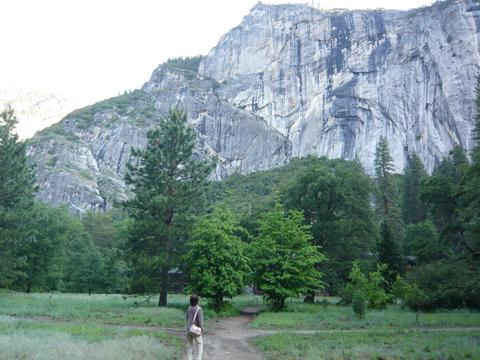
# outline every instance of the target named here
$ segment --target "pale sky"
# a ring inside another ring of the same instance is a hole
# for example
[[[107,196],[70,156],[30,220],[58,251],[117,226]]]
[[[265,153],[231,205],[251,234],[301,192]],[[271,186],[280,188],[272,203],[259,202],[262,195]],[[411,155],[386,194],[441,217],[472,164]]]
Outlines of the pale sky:
[[[2,51],[0,58],[0,90],[11,87],[52,91],[93,101],[117,95],[124,90],[138,88],[149,79],[152,71],[161,63],[171,57],[206,54],[228,30],[236,26],[255,4],[256,0],[0,0],[0,44]],[[405,0],[401,1],[379,0],[332,0],[316,1],[322,8],[389,8],[406,9],[431,4],[433,0]],[[272,0],[265,3],[292,3],[296,2],[312,4],[312,1],[292,1]]]

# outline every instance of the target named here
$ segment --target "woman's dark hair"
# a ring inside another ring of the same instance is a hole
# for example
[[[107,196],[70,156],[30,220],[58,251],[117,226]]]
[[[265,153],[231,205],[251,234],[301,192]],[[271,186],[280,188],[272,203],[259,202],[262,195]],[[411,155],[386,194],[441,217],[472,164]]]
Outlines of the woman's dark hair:
[[[198,304],[199,300],[199,296],[195,294],[192,294],[190,297],[190,305],[192,306],[196,306]]]

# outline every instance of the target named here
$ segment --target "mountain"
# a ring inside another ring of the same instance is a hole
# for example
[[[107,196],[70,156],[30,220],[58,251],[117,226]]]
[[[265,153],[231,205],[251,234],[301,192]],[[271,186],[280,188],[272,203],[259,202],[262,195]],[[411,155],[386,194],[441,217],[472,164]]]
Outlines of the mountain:
[[[66,203],[75,211],[110,207],[114,199],[122,200],[129,196],[123,178],[131,148],[145,147],[146,133],[173,105],[185,108],[198,135],[198,154],[219,156],[219,164],[213,177],[219,179],[235,172],[246,173],[280,165],[295,157],[313,154],[334,158],[359,159],[369,173],[373,173],[373,159],[377,140],[382,135],[388,138],[397,171],[402,171],[410,153],[417,152],[429,171],[456,145],[472,148],[471,131],[473,123],[475,84],[480,62],[480,5],[474,0],[445,0],[428,7],[406,11],[374,10],[350,11],[345,10],[321,11],[305,5],[256,5],[238,26],[223,36],[216,47],[198,62],[176,60],[160,65],[141,89],[75,111],[56,125],[37,134],[30,142],[29,153],[36,162],[40,186],[39,199],[52,204]]]
[[[0,110],[9,105],[14,109],[18,120],[18,124],[16,129],[19,137],[23,139],[32,137],[37,130],[44,128],[58,121],[72,111],[87,104],[85,102],[78,99],[43,90],[29,90],[18,88],[5,88],[0,91]]]

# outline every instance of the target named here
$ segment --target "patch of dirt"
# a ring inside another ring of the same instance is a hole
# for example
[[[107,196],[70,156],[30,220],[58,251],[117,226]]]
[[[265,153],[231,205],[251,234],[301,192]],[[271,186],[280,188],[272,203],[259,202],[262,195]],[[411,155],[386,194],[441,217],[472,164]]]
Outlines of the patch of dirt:
[[[253,330],[248,328],[248,324],[253,318],[249,316],[236,317],[220,319],[208,322],[210,327],[204,337],[204,355],[205,359],[212,360],[260,360],[264,359],[260,352],[250,345],[249,340],[258,335],[258,331]]]

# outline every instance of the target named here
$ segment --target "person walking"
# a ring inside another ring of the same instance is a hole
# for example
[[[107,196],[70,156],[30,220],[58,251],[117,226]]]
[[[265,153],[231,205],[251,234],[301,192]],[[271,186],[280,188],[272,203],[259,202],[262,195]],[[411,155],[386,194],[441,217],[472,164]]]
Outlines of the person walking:
[[[199,296],[193,293],[190,298],[190,305],[187,310],[186,314],[187,328],[187,342],[186,347],[188,360],[201,360],[203,352],[203,342],[202,335],[204,331],[203,318],[203,309],[198,305],[199,301]],[[195,353],[195,358],[193,357]]]

